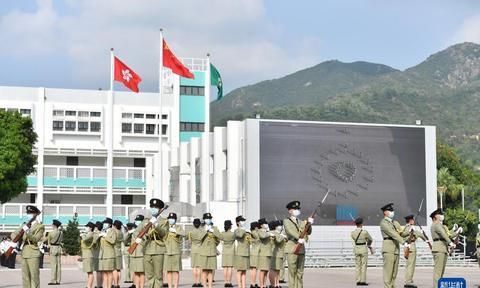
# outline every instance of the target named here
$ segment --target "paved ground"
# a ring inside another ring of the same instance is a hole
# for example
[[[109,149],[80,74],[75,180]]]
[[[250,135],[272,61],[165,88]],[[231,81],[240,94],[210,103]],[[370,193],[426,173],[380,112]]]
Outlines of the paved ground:
[[[355,287],[354,282],[354,268],[319,268],[317,269],[307,269],[305,273],[305,278],[304,287]],[[56,286],[48,286],[50,269],[41,269],[41,287],[59,287],[78,288],[85,287],[84,282],[85,275],[75,266],[64,267],[63,274],[63,281],[62,285]],[[447,267],[446,272],[446,277],[464,277],[467,281],[467,287],[474,287],[480,284],[480,269],[476,267]],[[21,287],[21,273],[20,269],[10,270],[2,267],[0,270],[0,288],[12,288]],[[432,287],[432,268],[417,268],[415,276],[415,280],[418,287]],[[381,268],[369,268],[368,273],[368,281],[371,287],[383,287],[382,280],[382,272]],[[180,287],[191,287],[192,279],[190,270],[181,271],[181,283]],[[222,275],[221,271],[217,271],[216,275],[216,287],[223,287]],[[403,274],[404,270],[400,268],[399,275],[397,282],[397,287],[403,287]],[[127,287],[131,284],[122,284],[122,287]]]

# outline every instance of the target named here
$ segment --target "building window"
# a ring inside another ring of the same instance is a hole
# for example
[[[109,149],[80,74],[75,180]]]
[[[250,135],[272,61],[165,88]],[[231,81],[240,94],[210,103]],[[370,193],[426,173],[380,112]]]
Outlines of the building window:
[[[144,118],[144,114],[135,113],[134,116],[134,118]]]
[[[20,113],[24,115],[30,115],[31,113],[31,109],[20,109]]]
[[[10,112],[18,112],[18,109],[16,108],[7,108],[7,111]]]
[[[144,128],[144,124],[136,124],[138,123],[134,124],[134,133],[139,134],[143,134]]]
[[[157,115],[155,114],[146,114],[146,119],[156,119],[157,117]]]
[[[168,119],[168,115],[166,114],[162,114],[162,119]]]
[[[122,118],[125,119],[131,119],[132,117],[132,113],[122,113]]]
[[[73,156],[67,156],[66,159],[66,165],[69,166],[78,166],[79,164],[79,157]]]
[[[76,111],[67,110],[66,112],[65,110],[65,116],[76,116]]]
[[[155,134],[155,126],[157,125],[153,124],[146,124],[146,134]]]
[[[93,132],[99,132],[101,129],[101,123],[99,122],[90,122],[90,131]]]
[[[72,121],[66,121],[65,124],[65,130],[68,131],[75,131],[76,129],[76,122]]]
[[[63,131],[63,121],[53,121],[53,130],[56,131]]]
[[[100,117],[101,116],[101,112],[90,112],[90,117]]]
[[[132,124],[130,123],[122,123],[122,133],[131,133],[132,131]]]
[[[87,111],[78,111],[78,117],[87,117],[89,116],[89,112]]]
[[[64,116],[64,111],[62,110],[53,110],[53,116]]]
[[[145,168],[146,166],[146,159],[144,158],[134,158],[133,161],[134,159],[133,163],[133,167],[141,167]]]
[[[163,123],[162,128],[162,135],[167,135],[167,129],[168,125],[164,125]]]
[[[78,131],[88,131],[88,129],[89,123],[87,122],[78,122]]]
[[[185,132],[203,132],[205,128],[204,127],[204,123],[190,122],[181,122],[180,125],[180,131]]]
[[[204,87],[190,86],[180,86],[180,95],[186,95],[199,96],[203,96],[205,95],[205,91]]]

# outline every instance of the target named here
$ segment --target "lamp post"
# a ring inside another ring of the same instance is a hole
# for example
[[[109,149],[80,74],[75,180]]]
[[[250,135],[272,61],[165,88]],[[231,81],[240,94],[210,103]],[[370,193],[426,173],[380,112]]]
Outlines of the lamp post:
[[[447,188],[446,186],[439,186],[438,188],[437,186],[437,191],[440,195],[440,207],[443,211],[443,194],[446,192]]]

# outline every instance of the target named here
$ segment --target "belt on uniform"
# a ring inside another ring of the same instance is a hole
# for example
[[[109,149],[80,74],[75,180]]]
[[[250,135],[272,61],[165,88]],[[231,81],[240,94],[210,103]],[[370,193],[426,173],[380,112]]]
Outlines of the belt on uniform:
[[[50,244],[50,246],[60,246],[60,244]]]
[[[434,243],[436,241],[442,241],[443,239],[436,238],[438,239],[433,239]]]
[[[357,247],[358,246],[366,245],[366,243],[356,243]]]
[[[383,240],[395,240],[391,237],[384,237]]]

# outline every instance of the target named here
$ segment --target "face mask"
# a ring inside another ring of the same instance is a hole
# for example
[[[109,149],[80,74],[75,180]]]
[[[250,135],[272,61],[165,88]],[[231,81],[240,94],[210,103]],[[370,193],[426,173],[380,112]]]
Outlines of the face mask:
[[[298,216],[301,214],[300,210],[296,209],[297,210],[293,210],[293,216],[297,217]]]
[[[138,226],[140,225],[142,221],[138,220],[134,222],[136,223],[135,224]]]
[[[87,229],[86,228],[87,232],[91,232],[92,230],[92,228],[90,227],[86,227]]]
[[[444,220],[444,215],[439,215],[439,220],[443,222]]]
[[[168,223],[171,225],[174,225],[176,222],[176,220],[174,219],[168,219]]]
[[[389,213],[387,215],[388,218],[393,219],[395,214],[394,211],[389,211]]]
[[[159,212],[159,209],[155,207],[151,207],[153,208],[150,208],[151,213],[153,216],[157,216]]]
[[[244,227],[245,225],[245,221],[240,221],[239,223],[240,227]]]
[[[282,226],[277,226],[276,229],[276,231],[281,232],[282,230]]]
[[[103,226],[103,230],[107,230],[109,228],[109,224],[108,223],[104,223]]]
[[[269,228],[268,224],[262,224],[262,226],[263,228],[268,230]]]
[[[34,214],[27,214],[27,219],[30,220],[34,217]]]
[[[212,219],[205,219],[205,224],[207,225],[211,225],[212,223]]]

